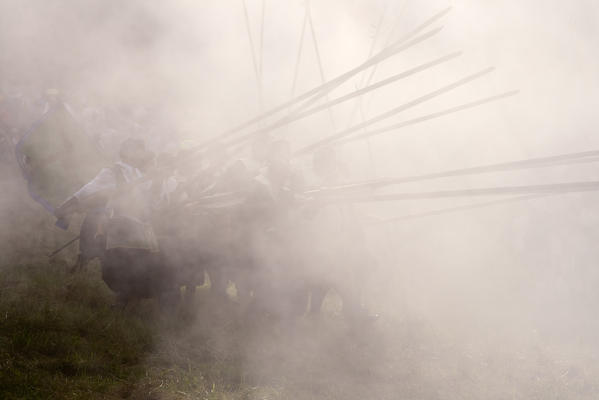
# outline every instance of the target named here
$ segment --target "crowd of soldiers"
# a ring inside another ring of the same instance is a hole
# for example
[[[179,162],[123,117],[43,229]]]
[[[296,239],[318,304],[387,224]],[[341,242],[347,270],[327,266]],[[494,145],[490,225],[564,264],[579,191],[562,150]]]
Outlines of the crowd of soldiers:
[[[364,233],[350,205],[327,205],[305,194],[307,188],[329,187],[341,184],[345,177],[332,148],[324,148],[314,153],[309,184],[292,162],[290,143],[267,135],[253,137],[248,157],[238,157],[216,142],[199,151],[191,150],[156,154],[146,148],[144,140],[137,138],[121,140],[118,161],[106,167],[54,211],[59,224],[66,224],[74,213],[84,214],[79,243],[80,252],[75,269],[79,269],[95,258],[100,260],[103,281],[116,293],[118,303],[125,305],[134,299],[155,297],[166,304],[178,301],[191,301],[197,288],[209,276],[210,295],[225,302],[233,301],[227,290],[233,282],[236,292],[236,301],[245,305],[247,311],[285,316],[318,315],[326,295],[332,289],[342,298],[344,316],[354,321],[373,318],[362,305],[360,277],[374,262],[365,245]]]

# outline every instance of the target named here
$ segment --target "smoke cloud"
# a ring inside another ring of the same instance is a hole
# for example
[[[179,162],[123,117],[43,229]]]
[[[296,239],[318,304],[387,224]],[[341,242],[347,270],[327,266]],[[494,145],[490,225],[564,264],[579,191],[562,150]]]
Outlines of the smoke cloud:
[[[371,84],[458,50],[462,56],[363,96],[358,113],[355,99],[278,129],[273,135],[288,140],[294,151],[490,66],[494,72],[372,126],[383,127],[512,90],[520,90],[517,96],[337,147],[336,151],[350,181],[407,176],[598,149],[596,106],[599,102],[599,59],[597,55],[599,6],[592,1],[563,2],[481,1],[337,0],[309,2],[311,20],[301,37],[308,2],[266,0],[262,27],[262,1],[247,0],[249,28],[241,1],[0,0],[0,92],[4,103],[18,101],[22,107],[6,116],[13,145],[41,114],[47,89],[56,89],[114,159],[120,142],[128,137],[144,138],[153,152],[177,154],[354,68],[449,5],[452,11],[429,28],[444,27],[439,34],[377,65]],[[360,284],[359,302],[380,318],[362,332],[355,332],[339,321],[340,295],[332,289],[326,297],[324,322],[304,319],[267,324],[245,336],[231,330],[229,319],[235,310],[208,326],[197,320],[182,340],[190,347],[208,344],[226,361],[231,352],[244,355],[240,376],[258,386],[271,386],[292,398],[546,398],[594,398],[599,390],[597,305],[599,217],[595,191],[542,197],[437,215],[384,222],[388,219],[504,198],[447,198],[356,204],[353,218],[363,226],[364,237],[353,244],[366,246],[373,259],[351,274]],[[383,193],[415,192],[588,181],[596,180],[596,164],[583,163],[406,183],[388,188]],[[32,212],[47,225],[53,221],[28,198],[15,166],[4,174],[9,190],[2,193],[2,237],[6,254],[25,251],[17,246],[23,226],[13,215]],[[363,87],[372,69],[349,80],[327,96],[331,100]],[[309,156],[293,160],[310,184],[314,178]],[[277,257],[275,244],[251,243],[253,252]],[[55,228],[51,244],[38,239],[35,245],[51,247],[66,237]],[[307,231],[291,225],[289,234],[303,244]],[[346,274],[342,265],[332,265],[322,276]],[[197,307],[204,318],[216,306],[208,302]],[[324,225],[320,234],[332,240],[333,230]],[[317,251],[305,244],[305,255]],[[195,233],[181,230],[182,238]]]

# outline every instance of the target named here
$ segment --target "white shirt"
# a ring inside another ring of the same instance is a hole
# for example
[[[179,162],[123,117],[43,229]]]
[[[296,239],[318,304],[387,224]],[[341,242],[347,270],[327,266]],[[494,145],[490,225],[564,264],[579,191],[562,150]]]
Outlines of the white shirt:
[[[114,168],[104,168],[95,177],[76,192],[73,196],[80,201],[84,201],[94,195],[101,192],[108,191],[113,191],[117,189],[119,179],[116,176]],[[128,182],[141,178],[142,174],[139,169],[123,162],[117,162],[116,164],[120,170],[125,181]]]

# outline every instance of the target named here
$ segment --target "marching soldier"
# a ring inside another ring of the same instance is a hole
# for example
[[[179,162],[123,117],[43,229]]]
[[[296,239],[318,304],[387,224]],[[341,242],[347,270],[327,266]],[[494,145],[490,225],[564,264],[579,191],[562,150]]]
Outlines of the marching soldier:
[[[308,253],[311,257],[306,263],[312,266],[309,274],[308,285],[311,294],[310,309],[310,315],[318,315],[325,296],[330,289],[334,289],[342,299],[343,314],[352,321],[360,321],[366,319],[373,319],[377,317],[368,313],[361,303],[360,276],[372,261],[365,246],[365,241],[362,230],[357,221],[355,212],[351,206],[336,205],[320,207],[312,217],[309,247],[312,250]],[[313,169],[318,180],[319,186],[325,188],[343,184],[345,172],[338,161],[334,150],[330,148],[323,148],[315,153],[313,159]]]
[[[154,158],[154,154],[147,150],[143,141],[138,139],[128,139],[122,144],[119,155],[121,160],[111,167],[102,169],[94,179],[85,185],[58,208],[54,214],[60,220],[67,219],[71,213],[84,212],[106,204],[103,217],[96,226],[95,239],[105,246],[105,250],[101,256],[102,278],[111,289],[117,294],[119,302],[125,304],[131,299],[149,297],[159,294],[163,294],[175,288],[175,277],[162,258],[150,223],[151,203],[150,196],[151,182],[138,183]],[[92,230],[92,227],[83,225],[87,229]],[[91,237],[91,232],[85,232]]]

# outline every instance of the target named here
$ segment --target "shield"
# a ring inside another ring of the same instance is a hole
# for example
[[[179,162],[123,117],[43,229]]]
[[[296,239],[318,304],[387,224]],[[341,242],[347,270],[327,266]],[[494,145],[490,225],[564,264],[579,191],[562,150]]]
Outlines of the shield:
[[[82,125],[78,123],[66,105],[59,103],[49,109],[42,117],[22,138],[18,143],[15,150],[18,163],[23,174],[28,183],[29,193],[33,198],[51,212],[82,186],[93,178],[107,163],[103,158],[92,141],[84,132]]]

